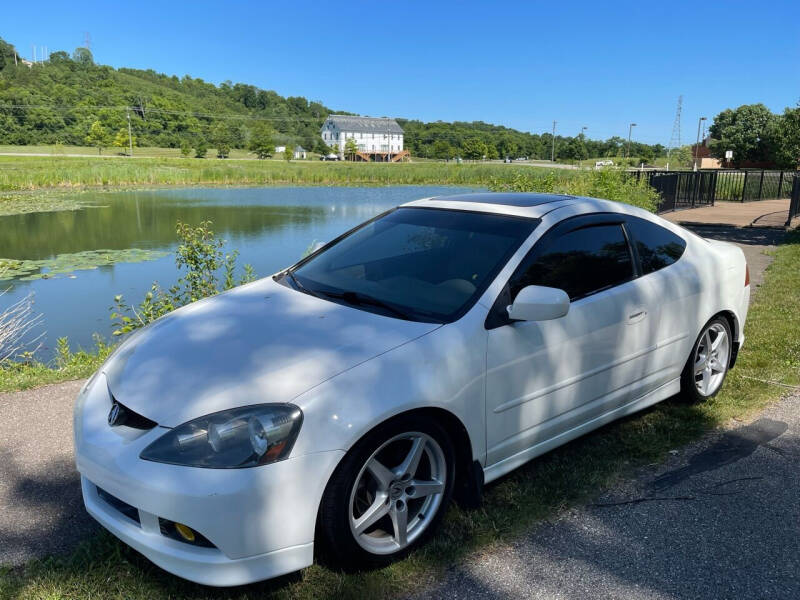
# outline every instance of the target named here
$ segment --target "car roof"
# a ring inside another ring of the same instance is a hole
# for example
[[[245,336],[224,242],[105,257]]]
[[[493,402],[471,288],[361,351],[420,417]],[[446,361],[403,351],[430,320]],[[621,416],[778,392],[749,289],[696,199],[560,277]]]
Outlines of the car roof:
[[[484,212],[520,216],[532,218],[539,218],[556,209],[572,205],[581,213],[600,212],[621,212],[630,213],[639,210],[634,207],[616,202],[585,197],[549,193],[515,192],[502,192],[496,193],[482,192],[432,197],[406,203],[401,206],[408,207],[421,207]]]

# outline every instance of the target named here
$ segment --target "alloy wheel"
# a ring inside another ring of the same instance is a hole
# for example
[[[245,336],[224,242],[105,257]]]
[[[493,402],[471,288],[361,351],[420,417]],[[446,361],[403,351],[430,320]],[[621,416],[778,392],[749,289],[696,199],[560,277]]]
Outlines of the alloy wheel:
[[[710,325],[702,335],[696,349],[693,363],[695,384],[699,393],[703,396],[711,396],[719,389],[725,376],[730,359],[731,346],[728,334],[724,326],[718,322]]]
[[[407,432],[395,436],[380,446],[368,459],[359,472],[350,495],[349,508],[350,529],[357,543],[367,552],[384,555],[398,552],[412,543],[424,532],[439,510],[444,496],[448,467],[443,450],[434,438],[422,432]]]

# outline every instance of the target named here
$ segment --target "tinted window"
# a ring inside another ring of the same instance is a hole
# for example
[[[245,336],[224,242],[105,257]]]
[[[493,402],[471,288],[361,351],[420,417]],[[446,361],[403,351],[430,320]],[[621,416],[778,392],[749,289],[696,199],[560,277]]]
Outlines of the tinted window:
[[[352,305],[356,308],[419,320],[445,322],[456,318],[474,302],[505,264],[511,255],[532,232],[539,221],[505,215],[422,208],[400,208],[352,232],[291,271],[303,291]]]
[[[631,234],[640,258],[643,274],[647,274],[670,265],[677,261],[684,252],[686,245],[684,240],[661,226],[641,219],[631,218],[627,226]]]
[[[633,278],[633,266],[627,242],[620,224],[591,226],[566,233],[555,238],[531,256],[529,264],[520,270],[520,276],[511,282],[512,299],[520,289],[528,285],[539,285],[563,289],[574,300],[624,282]]]

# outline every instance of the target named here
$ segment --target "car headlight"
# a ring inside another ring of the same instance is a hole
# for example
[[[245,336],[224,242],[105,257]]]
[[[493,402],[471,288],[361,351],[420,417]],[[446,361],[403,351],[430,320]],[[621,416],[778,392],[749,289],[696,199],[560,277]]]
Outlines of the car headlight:
[[[172,429],[145,448],[139,456],[145,460],[187,466],[210,468],[241,468],[258,466],[274,462],[287,457],[299,432],[303,416],[299,408],[290,404],[264,404],[237,408],[219,412],[195,419]]]

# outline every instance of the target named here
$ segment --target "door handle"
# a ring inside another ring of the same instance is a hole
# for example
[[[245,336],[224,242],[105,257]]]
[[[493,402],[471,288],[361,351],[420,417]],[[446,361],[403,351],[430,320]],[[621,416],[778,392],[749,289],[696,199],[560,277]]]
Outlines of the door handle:
[[[647,311],[643,310],[637,310],[629,315],[628,319],[628,323],[631,324],[637,323],[644,319],[647,315]]]

